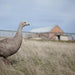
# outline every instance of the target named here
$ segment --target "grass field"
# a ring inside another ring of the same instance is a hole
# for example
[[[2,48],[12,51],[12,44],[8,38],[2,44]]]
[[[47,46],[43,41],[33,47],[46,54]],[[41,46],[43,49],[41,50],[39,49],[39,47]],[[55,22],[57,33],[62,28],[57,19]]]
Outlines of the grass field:
[[[14,55],[8,58],[8,65],[5,65],[3,58],[0,58],[0,75],[75,75],[75,43],[57,42],[50,41],[46,41],[42,40],[44,41],[28,40],[24,40],[23,38],[23,42],[21,47],[19,51]]]

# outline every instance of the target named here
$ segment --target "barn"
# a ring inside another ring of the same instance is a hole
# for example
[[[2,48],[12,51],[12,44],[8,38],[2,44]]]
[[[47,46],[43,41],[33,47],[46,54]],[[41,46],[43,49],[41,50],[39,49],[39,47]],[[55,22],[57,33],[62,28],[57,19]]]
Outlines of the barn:
[[[30,37],[35,38],[50,39],[53,40],[57,39],[60,40],[60,36],[64,34],[64,33],[61,28],[57,25],[50,25],[50,26],[39,28],[33,29],[29,32],[31,32]]]

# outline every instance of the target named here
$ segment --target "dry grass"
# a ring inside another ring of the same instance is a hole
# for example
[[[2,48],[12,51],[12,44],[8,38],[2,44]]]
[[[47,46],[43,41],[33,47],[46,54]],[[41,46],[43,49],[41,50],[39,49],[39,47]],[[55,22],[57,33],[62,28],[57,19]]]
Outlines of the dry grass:
[[[5,65],[2,58],[0,58],[0,75],[75,75],[75,43],[66,43],[62,42],[64,43],[59,42],[45,41],[25,40],[23,38],[23,42],[21,47],[19,51],[14,55],[8,58],[8,65]]]

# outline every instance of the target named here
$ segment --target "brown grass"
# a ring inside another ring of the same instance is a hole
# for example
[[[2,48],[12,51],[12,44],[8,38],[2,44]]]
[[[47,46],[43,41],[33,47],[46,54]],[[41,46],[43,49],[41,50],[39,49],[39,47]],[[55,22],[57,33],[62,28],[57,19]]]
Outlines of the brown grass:
[[[3,63],[3,58],[0,58],[0,75],[75,75],[75,43],[68,43],[62,42],[64,43],[58,42],[46,41],[26,40],[23,39],[23,42],[21,47],[19,51],[14,55],[8,58],[8,65],[5,65],[4,61]]]

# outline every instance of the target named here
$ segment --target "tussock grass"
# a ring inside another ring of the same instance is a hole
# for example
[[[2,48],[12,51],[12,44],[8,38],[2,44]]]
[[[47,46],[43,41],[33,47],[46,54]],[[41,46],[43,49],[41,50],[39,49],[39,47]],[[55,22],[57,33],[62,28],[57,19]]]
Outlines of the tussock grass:
[[[0,75],[75,75],[75,43],[67,43],[63,42],[63,43],[60,42],[46,41],[27,40],[23,39],[23,42],[21,47],[19,51],[14,55],[8,58],[8,65],[5,65],[2,59],[1,57],[0,59]]]

